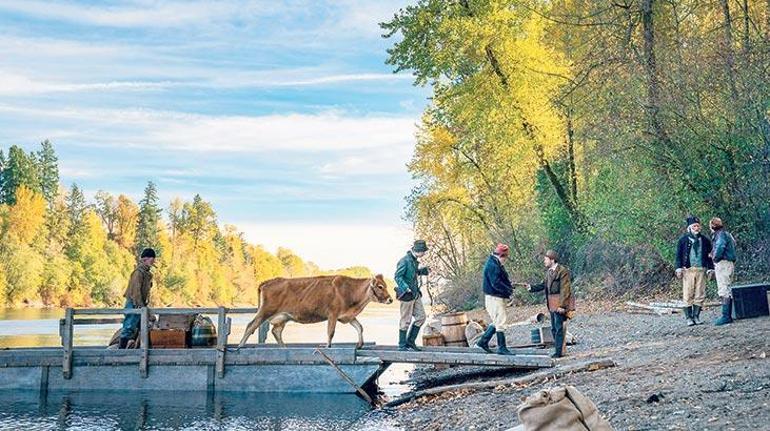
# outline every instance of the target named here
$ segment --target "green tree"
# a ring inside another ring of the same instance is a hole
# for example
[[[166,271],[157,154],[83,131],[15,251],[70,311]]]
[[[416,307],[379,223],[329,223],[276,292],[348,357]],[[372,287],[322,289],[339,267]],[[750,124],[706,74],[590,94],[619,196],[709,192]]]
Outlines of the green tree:
[[[49,206],[51,206],[58,194],[59,182],[59,178],[58,159],[55,153],[52,143],[45,139],[41,144],[41,148],[36,155],[39,162],[39,167],[40,189],[42,194]]]
[[[35,154],[27,154],[19,146],[13,145],[9,150],[8,157],[5,164],[6,165],[2,171],[2,177],[3,190],[2,202],[11,205],[15,203],[16,197],[16,190],[23,185],[33,192],[41,193],[40,174]]]
[[[86,202],[85,197],[79,187],[73,183],[65,199],[68,230],[65,249],[67,255],[71,260],[76,261],[81,257],[81,250],[87,240],[86,233],[85,219],[88,207]]]
[[[159,200],[156,187],[154,183],[149,181],[144,191],[144,196],[139,203],[139,211],[134,243],[137,257],[144,248],[151,247],[160,253],[159,233],[162,209],[159,206]]]

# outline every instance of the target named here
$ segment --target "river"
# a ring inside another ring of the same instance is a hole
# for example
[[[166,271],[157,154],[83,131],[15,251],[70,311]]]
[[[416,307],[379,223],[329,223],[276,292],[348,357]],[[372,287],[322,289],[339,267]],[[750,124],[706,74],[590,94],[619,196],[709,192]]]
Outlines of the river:
[[[209,394],[198,392],[94,392],[82,393],[50,392],[43,398],[36,392],[0,391],[0,430],[118,430],[131,429],[154,430],[344,430],[354,427],[360,430],[379,430],[396,429],[385,419],[377,424],[362,424],[357,421],[370,410],[368,404],[355,395],[341,394]],[[57,323],[64,315],[64,309],[0,309],[0,348],[61,346]],[[364,328],[365,341],[380,344],[395,344],[397,340],[398,305],[370,304],[358,318]],[[289,323],[283,333],[285,342],[323,343],[326,338],[326,323],[307,325]],[[76,326],[75,346],[105,345],[120,325]],[[390,397],[407,390],[397,382],[404,380],[411,367],[407,365],[393,365],[379,380],[380,387]],[[252,315],[233,315],[231,340],[238,341]],[[334,342],[356,342],[356,330],[348,325],[338,324]],[[256,333],[249,341],[256,342]],[[268,343],[275,342],[270,334]]]

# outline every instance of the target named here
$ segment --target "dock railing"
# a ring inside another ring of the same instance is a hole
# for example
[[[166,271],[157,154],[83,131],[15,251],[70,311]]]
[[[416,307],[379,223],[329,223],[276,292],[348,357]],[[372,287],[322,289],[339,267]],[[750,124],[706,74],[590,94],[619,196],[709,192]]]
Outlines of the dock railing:
[[[228,308],[224,307],[208,308],[152,308],[144,307],[137,309],[109,308],[85,309],[66,308],[64,319],[60,320],[60,333],[63,350],[63,374],[65,379],[70,379],[72,375],[72,367],[74,336],[74,326],[82,325],[119,324],[123,322],[124,318],[87,318],[75,319],[76,315],[100,316],[111,315],[140,315],[140,325],[139,331],[140,348],[139,369],[141,378],[147,378],[150,343],[149,336],[149,318],[150,314],[158,315],[217,314],[216,374],[218,378],[224,378],[225,358],[228,337],[231,327],[231,318],[226,314],[255,314],[258,308]],[[261,325],[259,336],[259,343],[264,343],[267,332],[267,325]]]

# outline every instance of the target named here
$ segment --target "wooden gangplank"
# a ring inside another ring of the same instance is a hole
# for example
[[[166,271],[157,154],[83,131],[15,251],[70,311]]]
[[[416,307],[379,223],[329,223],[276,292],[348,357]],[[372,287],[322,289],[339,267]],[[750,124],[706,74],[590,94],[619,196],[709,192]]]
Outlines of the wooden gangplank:
[[[459,352],[430,350],[416,351],[402,351],[395,349],[361,349],[356,351],[356,357],[376,358],[385,363],[447,364],[458,365],[497,366],[514,367],[530,369],[553,367],[554,363],[553,359],[546,355],[519,354],[511,355],[504,355],[470,352]]]

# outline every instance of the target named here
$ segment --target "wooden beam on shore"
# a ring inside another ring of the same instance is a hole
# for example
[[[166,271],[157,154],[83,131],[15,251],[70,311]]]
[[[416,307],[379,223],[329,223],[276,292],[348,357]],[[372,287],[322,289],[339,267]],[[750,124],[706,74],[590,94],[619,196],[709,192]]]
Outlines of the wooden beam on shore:
[[[612,359],[608,358],[603,358],[599,359],[589,360],[559,366],[551,369],[539,371],[525,376],[515,378],[499,379],[483,382],[477,382],[442,386],[413,392],[395,399],[385,404],[384,407],[394,407],[428,395],[435,395],[450,391],[469,389],[477,390],[492,389],[502,385],[518,385],[530,383],[541,379],[562,377],[567,374],[586,371],[592,371],[612,367],[616,365]]]
[[[370,350],[356,350],[356,357],[373,357],[385,362],[439,364],[498,366],[515,366],[523,368],[537,368],[550,367],[554,365],[553,359],[546,355],[504,355],[481,353],[472,353],[429,351]]]
[[[468,353],[477,354],[481,353],[486,354],[481,348],[452,346],[420,346],[421,351],[426,352],[462,353]],[[528,347],[524,348],[510,347],[507,348],[516,355],[546,355],[547,351],[543,348]],[[383,351],[389,351],[398,350],[398,346],[378,345],[366,345],[360,350]]]

